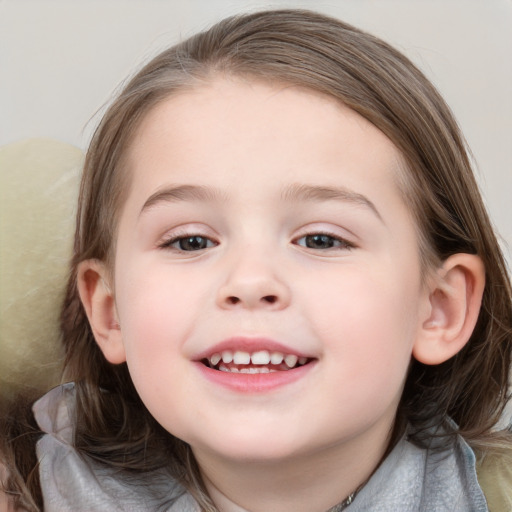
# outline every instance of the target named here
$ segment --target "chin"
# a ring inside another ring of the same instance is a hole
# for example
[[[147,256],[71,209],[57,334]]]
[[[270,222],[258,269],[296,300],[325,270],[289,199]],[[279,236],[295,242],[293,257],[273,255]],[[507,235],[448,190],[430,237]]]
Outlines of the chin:
[[[286,439],[281,436],[275,436],[275,434],[270,434],[259,435],[255,432],[253,436],[230,435],[227,431],[226,434],[222,439],[212,440],[203,440],[199,443],[190,442],[194,453],[196,448],[200,451],[207,451],[211,453],[216,453],[223,458],[234,462],[238,462],[258,464],[274,463],[287,460],[295,457],[312,449],[312,446],[307,446],[302,443],[293,442],[288,438]]]

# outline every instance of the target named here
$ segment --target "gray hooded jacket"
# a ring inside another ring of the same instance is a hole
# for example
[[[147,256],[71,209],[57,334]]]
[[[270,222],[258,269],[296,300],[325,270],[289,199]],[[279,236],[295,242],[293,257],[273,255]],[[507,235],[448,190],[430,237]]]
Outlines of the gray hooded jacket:
[[[38,441],[37,452],[40,463],[40,475],[46,512],[97,512],[101,511],[120,512],[201,512],[197,502],[165,471],[153,472],[135,476],[129,476],[80,457],[72,445],[73,429],[71,418],[74,399],[74,384],[66,384],[50,391],[34,405],[35,417],[41,429],[47,433]],[[404,438],[400,441],[347,508],[347,512],[488,512],[486,500],[477,480],[474,453],[460,436],[443,452],[418,448]]]

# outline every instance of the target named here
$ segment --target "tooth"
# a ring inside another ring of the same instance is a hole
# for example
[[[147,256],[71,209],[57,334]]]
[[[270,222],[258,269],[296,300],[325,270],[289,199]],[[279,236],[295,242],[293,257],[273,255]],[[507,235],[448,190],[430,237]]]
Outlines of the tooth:
[[[221,355],[218,353],[214,353],[210,358],[210,362],[212,366],[216,366],[219,362],[221,359]]]
[[[235,351],[235,352],[233,356],[233,362],[236,364],[249,364],[251,360],[250,353],[242,351]]]
[[[284,356],[282,353],[277,352],[273,352],[270,356],[270,362],[275,365],[278,365],[282,363]]]
[[[289,368],[292,368],[297,364],[298,358],[296,355],[286,355],[284,359],[286,364]]]
[[[231,363],[233,360],[233,355],[232,351],[227,350],[222,352],[222,359],[224,363]]]
[[[248,368],[248,373],[255,374],[269,373],[270,371],[271,370],[267,367],[263,366],[261,367],[252,367]]]
[[[229,370],[233,373],[239,373],[239,369],[235,367],[233,367]]]
[[[251,360],[252,364],[259,365],[267,365],[270,361],[270,356],[268,351],[264,350],[253,353],[251,356]]]
[[[299,364],[302,365],[306,364],[307,360],[307,358],[305,357],[300,357],[298,360]]]
[[[240,373],[251,373],[250,370],[252,369],[248,368],[241,368],[240,371]]]
[[[225,372],[229,372],[230,370],[225,366],[221,364],[220,366],[219,364],[219,370]]]

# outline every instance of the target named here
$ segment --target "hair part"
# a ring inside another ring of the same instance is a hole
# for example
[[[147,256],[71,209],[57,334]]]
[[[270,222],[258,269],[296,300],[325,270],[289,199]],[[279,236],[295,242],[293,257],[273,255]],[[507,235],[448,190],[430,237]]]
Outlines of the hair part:
[[[94,135],[87,154],[80,192],[73,260],[62,315],[62,332],[66,355],[66,377],[76,382],[77,404],[76,447],[85,454],[110,465],[146,470],[174,463],[174,474],[197,496],[206,511],[210,507],[188,446],[163,430],[150,415],[137,395],[125,364],[113,366],[105,360],[95,342],[77,291],[77,265],[91,257],[107,262],[113,269],[117,222],[130,185],[126,156],[132,139],[145,115],[164,99],[223,75],[301,86],[336,99],[374,124],[396,145],[404,160],[397,179],[418,228],[420,258],[425,269],[434,267],[454,253],[478,254],[486,267],[486,284],[479,321],[466,347],[452,359],[438,366],[427,366],[413,361],[398,412],[394,438],[401,434],[407,421],[417,429],[413,437],[419,444],[427,442],[422,436],[425,426],[442,423],[449,416],[459,427],[445,427],[476,444],[491,446],[493,430],[506,404],[512,342],[512,295],[504,260],[479,193],[464,140],[451,112],[435,88],[408,59],[381,40],[340,21],[312,12],[297,10],[278,10],[231,17],[167,50],[143,67],[128,83],[108,109]]]

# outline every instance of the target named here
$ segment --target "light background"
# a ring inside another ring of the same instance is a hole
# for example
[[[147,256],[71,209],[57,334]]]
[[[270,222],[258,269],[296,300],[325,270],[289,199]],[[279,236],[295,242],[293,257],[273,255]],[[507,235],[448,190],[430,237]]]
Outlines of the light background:
[[[438,87],[452,108],[473,151],[478,168],[477,173],[491,216],[504,240],[505,251],[511,261],[512,228],[512,0],[357,0],[317,1],[151,0],[0,0],[0,145],[31,137],[50,137],[85,148],[98,117],[94,115],[109,99],[116,86],[143,61],[170,44],[193,33],[230,14],[270,7],[304,7],[328,13],[380,36],[407,54]]]

